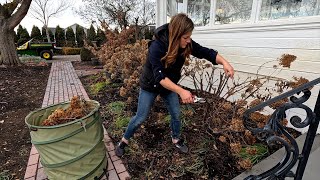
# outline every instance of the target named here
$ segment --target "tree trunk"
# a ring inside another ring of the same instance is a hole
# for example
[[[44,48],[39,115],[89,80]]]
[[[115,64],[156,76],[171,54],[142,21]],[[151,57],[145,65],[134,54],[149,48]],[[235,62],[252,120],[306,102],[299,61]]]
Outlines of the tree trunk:
[[[50,44],[51,41],[49,32],[48,27],[49,26],[45,25],[46,34],[47,38],[47,40]]]
[[[8,28],[6,25],[2,25],[1,27],[0,34],[0,65],[7,65],[12,66],[21,64],[21,63],[18,57],[15,44],[14,43],[14,30],[8,30]]]
[[[138,28],[139,29],[138,25],[139,17],[135,18],[135,39],[136,41],[140,38],[138,36],[139,34]]]
[[[19,8],[15,8],[19,5],[17,3],[16,6],[9,6],[9,4],[0,4],[1,9],[0,14],[0,65],[8,65],[13,66],[21,64],[17,54],[16,47],[14,41],[14,29],[21,21],[25,16],[26,15],[29,8],[32,0],[21,0],[17,1],[12,1],[20,4]]]

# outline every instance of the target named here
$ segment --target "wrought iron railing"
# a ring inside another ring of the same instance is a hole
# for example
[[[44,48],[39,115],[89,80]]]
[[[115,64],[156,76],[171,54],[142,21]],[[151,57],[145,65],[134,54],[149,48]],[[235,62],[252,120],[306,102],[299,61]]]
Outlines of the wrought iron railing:
[[[291,177],[295,180],[301,180],[303,176],[318,127],[320,118],[320,91],[319,91],[314,109],[313,111],[307,106],[303,104],[310,98],[311,94],[310,88],[320,83],[320,77],[314,80],[298,87],[260,104],[248,110],[244,114],[245,126],[252,132],[257,135],[260,140],[264,140],[269,144],[277,142],[283,145],[286,151],[284,158],[280,161],[272,168],[258,175],[251,175],[245,178],[245,180],[252,180],[269,179],[267,180],[284,179],[287,177]],[[286,111],[293,108],[299,108],[305,110],[306,113],[306,117],[303,121],[299,116],[294,116],[290,118],[290,122],[294,127],[299,128],[309,127],[304,144],[301,154],[299,154],[299,148],[294,138],[285,130],[280,121],[286,118]],[[290,101],[275,110],[268,121],[268,123],[262,128],[255,128],[250,126],[250,114],[273,103],[288,97],[290,97]],[[296,171],[294,173],[292,169],[299,160]],[[281,138],[282,134],[286,137],[289,142],[288,142],[283,138]],[[303,92],[303,95],[299,97],[293,95],[298,95]]]

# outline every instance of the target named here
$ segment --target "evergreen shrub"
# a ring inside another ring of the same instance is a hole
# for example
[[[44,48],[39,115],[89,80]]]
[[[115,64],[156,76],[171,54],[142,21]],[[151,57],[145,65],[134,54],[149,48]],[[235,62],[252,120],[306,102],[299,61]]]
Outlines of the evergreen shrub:
[[[81,61],[91,61],[91,57],[92,59],[94,57],[93,53],[89,50],[83,47],[82,49],[81,47],[80,56]]]
[[[81,51],[81,48],[77,48],[67,47],[63,47],[62,50],[62,54],[67,55],[79,55]]]

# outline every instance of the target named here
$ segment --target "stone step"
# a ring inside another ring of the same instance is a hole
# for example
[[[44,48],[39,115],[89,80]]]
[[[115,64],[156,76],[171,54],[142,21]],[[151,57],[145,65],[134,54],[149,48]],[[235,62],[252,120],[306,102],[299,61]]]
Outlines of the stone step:
[[[250,170],[244,172],[233,179],[234,180],[242,180],[248,176],[251,175],[257,175],[262,173],[270,169],[276,165],[279,161],[281,161],[284,156],[285,151],[284,148],[282,148],[271,155],[257,164]],[[320,134],[315,137],[314,143],[312,147],[311,154],[308,161],[306,169],[304,175],[304,180],[318,180],[319,178],[320,177],[316,178],[315,177],[319,176],[320,172],[319,173],[320,159]],[[296,140],[298,144],[300,152],[301,153],[302,148],[305,141],[306,135],[306,133],[298,137]],[[293,169],[295,170],[295,166]],[[287,179],[291,179],[293,178],[289,178]]]
[[[303,176],[303,180],[318,180],[320,179],[319,174],[320,176],[319,166],[320,168],[320,148],[317,148],[309,157],[309,159]]]

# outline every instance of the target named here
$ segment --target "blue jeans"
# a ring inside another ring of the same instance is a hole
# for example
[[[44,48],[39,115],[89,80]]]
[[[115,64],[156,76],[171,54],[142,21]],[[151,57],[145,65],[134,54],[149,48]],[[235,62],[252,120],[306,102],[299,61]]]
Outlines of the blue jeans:
[[[140,89],[138,102],[138,106],[136,115],[132,117],[127,128],[124,137],[127,141],[128,140],[132,137],[135,132],[146,119],[153,104],[156,97],[157,97],[158,93],[149,92],[142,89]],[[180,108],[179,99],[177,94],[173,92],[170,92],[169,94],[161,96],[164,101],[169,112],[171,116],[171,120],[170,125],[172,133],[172,135],[171,133],[172,138],[177,139],[180,137],[180,130],[181,126],[180,117]]]

